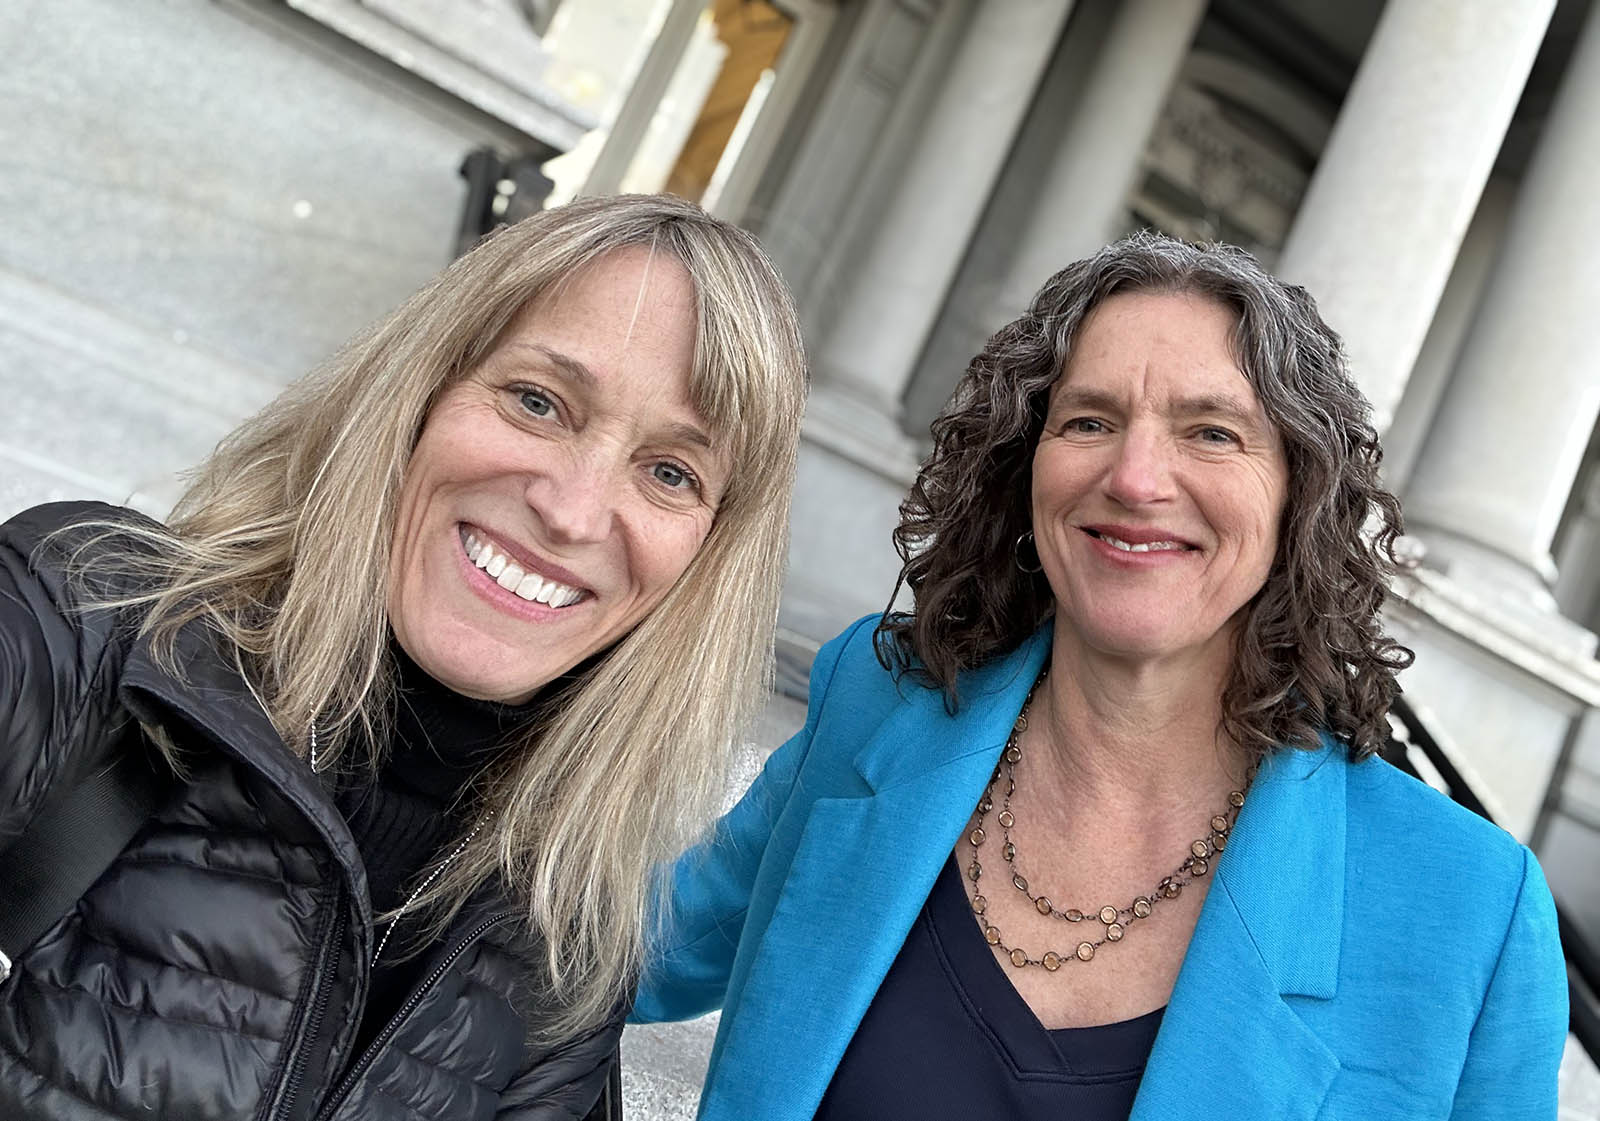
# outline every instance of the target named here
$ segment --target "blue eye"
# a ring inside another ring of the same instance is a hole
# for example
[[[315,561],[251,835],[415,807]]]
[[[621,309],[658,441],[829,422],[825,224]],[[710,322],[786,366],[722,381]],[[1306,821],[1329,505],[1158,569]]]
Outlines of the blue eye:
[[[518,394],[518,400],[523,409],[532,415],[539,417],[546,417],[552,415],[555,410],[553,402],[543,392],[533,389],[521,389]]]
[[[697,481],[691,473],[679,465],[669,462],[656,463],[652,468],[652,473],[655,478],[664,485],[672,489],[692,488],[697,486]]]

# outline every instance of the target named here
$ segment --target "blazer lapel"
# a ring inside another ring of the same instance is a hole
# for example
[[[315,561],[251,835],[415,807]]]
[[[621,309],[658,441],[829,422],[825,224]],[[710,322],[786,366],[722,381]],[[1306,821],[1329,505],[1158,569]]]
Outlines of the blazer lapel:
[[[721,1107],[703,1118],[803,1119],[812,1117],[853,1034],[899,950],[996,763],[1011,726],[1048,651],[1048,634],[1041,634],[1008,657],[963,681],[962,707],[955,717],[946,713],[939,692],[904,684],[905,700],[852,760],[861,796],[820,798],[813,804],[786,880],[733,1012],[725,1014],[715,1090],[706,1095]],[[755,1069],[765,1072],[759,1080],[739,1076]]]
[[[1345,761],[1341,750],[1328,743],[1319,751],[1282,750],[1263,765],[1211,886],[1136,1099],[1131,1121],[1213,1118],[1237,1113],[1286,1119],[1315,1118],[1339,1068],[1338,1059],[1296,1013],[1291,998],[1318,1000],[1335,996],[1342,939],[1345,874]]]

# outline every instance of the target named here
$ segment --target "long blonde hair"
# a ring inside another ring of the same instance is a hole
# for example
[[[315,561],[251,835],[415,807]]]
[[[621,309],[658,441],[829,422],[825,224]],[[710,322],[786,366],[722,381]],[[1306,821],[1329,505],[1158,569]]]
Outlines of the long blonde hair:
[[[697,294],[698,320],[691,401],[731,451],[731,480],[702,549],[654,611],[560,694],[505,762],[483,778],[475,795],[488,820],[415,903],[438,933],[479,886],[498,879],[515,892],[547,947],[548,987],[559,1008],[537,1034],[556,1038],[603,1019],[637,974],[662,866],[696,838],[719,806],[732,745],[753,719],[771,679],[771,655],[806,374],[797,318],[783,282],[751,236],[682,200],[651,196],[585,199],[496,232],[330,361],[232,433],[201,466],[163,530],[131,530],[142,541],[123,558],[151,580],[144,629],[171,668],[176,630],[196,620],[212,625],[236,649],[240,670],[290,749],[304,756],[314,721],[320,758],[377,768],[386,749],[394,680],[385,600],[401,479],[424,420],[439,392],[474,368],[522,307],[599,256],[633,245],[670,255],[687,270]]]

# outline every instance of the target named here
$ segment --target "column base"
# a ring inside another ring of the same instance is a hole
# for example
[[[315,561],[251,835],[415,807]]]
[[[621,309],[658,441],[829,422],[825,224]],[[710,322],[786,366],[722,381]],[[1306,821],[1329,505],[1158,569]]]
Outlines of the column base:
[[[793,643],[824,643],[862,615],[884,611],[901,566],[890,537],[899,521],[899,505],[916,473],[913,443],[891,419],[826,387],[818,387],[810,399],[801,442],[791,520],[791,548],[779,623]]]
[[[868,390],[826,382],[812,388],[808,398],[803,434],[804,439],[827,448],[874,475],[908,489],[916,476],[921,457],[920,449],[901,426],[898,407],[877,397]]]
[[[1385,611],[1385,622],[1394,636],[1417,652],[1416,663],[1400,675],[1400,683],[1443,747],[1501,826],[1526,842],[1538,831],[1561,753],[1578,720],[1600,701],[1600,666],[1592,658],[1596,637],[1559,616],[1546,616],[1544,626],[1531,626],[1446,576],[1425,569],[1400,576]],[[1553,641],[1558,630],[1570,632]]]
[[[1447,577],[1456,588],[1476,602],[1482,614],[1499,617],[1516,630],[1529,630],[1540,635],[1540,643],[1581,657],[1593,657],[1597,637],[1562,615],[1552,589],[1557,574],[1551,557],[1521,558],[1454,532],[1425,525],[1416,525],[1410,535],[1423,546],[1421,567]]]

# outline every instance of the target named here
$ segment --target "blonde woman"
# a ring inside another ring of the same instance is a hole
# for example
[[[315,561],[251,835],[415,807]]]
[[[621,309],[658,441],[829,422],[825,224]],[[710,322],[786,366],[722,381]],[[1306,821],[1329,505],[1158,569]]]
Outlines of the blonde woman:
[[[733,735],[759,703],[769,661],[805,375],[796,320],[781,281],[751,238],[682,201],[635,197],[579,202],[492,236],[332,362],[234,433],[203,466],[166,526],[108,507],[69,503],[31,509],[0,527],[0,858],[58,790],[147,745],[177,775],[140,831],[74,907],[30,948],[2,947],[16,960],[0,992],[0,1117],[70,1118],[582,1118],[603,1087],[640,957],[654,868],[678,852],[714,808]]]

